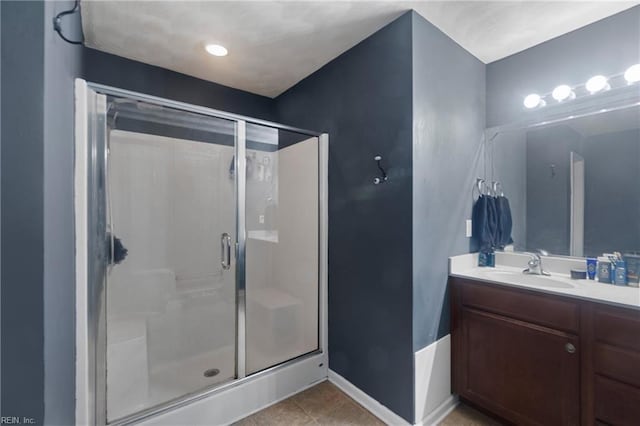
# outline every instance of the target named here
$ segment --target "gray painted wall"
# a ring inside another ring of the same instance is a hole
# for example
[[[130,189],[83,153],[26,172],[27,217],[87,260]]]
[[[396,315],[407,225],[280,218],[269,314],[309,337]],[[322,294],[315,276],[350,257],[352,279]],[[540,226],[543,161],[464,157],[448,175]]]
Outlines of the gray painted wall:
[[[412,167],[412,13],[407,13],[320,69],[277,98],[278,122],[329,132],[329,367],[408,421],[413,422],[412,272]],[[379,174],[373,157],[381,154],[389,176],[389,182],[376,186],[372,179]]]
[[[640,5],[501,60],[487,65],[487,127],[514,122],[529,117],[522,104],[524,97],[531,93],[548,93],[559,84],[579,84],[596,74],[608,75],[622,72],[631,65],[640,62]]]
[[[2,67],[1,85],[2,89],[2,140],[1,177],[2,209],[1,213],[2,297],[1,316],[2,382],[1,386],[2,416],[28,416],[41,425],[44,420],[43,304],[44,216],[43,194],[44,178],[43,166],[44,158],[43,142],[44,44],[44,8],[42,2],[3,2],[1,31]]]
[[[47,425],[69,425],[75,422],[75,266],[73,174],[74,160],[74,79],[81,74],[82,60],[82,47],[64,42],[50,27],[55,14],[73,7],[73,1],[46,1],[44,15],[44,210],[44,368],[45,375],[44,388],[45,420]],[[76,15],[65,18],[65,35],[76,40],[80,30],[80,18]]]
[[[446,294],[449,256],[468,253],[470,240],[465,236],[465,220],[470,218],[472,203],[472,187],[482,165],[482,140],[485,123],[485,65],[419,15],[413,12],[413,212],[413,349],[418,350],[449,333],[449,309]]]

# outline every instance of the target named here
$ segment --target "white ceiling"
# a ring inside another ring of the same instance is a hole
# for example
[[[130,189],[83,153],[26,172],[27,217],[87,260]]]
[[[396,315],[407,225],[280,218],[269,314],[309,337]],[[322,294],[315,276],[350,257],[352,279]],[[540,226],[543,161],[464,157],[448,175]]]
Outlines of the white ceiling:
[[[414,9],[462,46],[485,63],[492,62],[611,15],[640,3],[636,1],[410,1],[202,1],[148,1],[82,0],[83,27],[87,46],[118,55],[269,97],[275,97],[408,10]],[[228,47],[229,55],[223,58],[210,56],[202,49],[206,43],[217,43]]]

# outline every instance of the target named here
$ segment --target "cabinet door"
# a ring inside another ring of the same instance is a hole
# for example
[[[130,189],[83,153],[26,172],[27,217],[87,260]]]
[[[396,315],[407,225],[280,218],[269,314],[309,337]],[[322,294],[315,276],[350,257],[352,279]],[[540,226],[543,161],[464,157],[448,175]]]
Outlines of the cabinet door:
[[[505,317],[472,309],[462,308],[462,344],[457,348],[463,352],[460,356],[461,365],[460,392],[462,396],[494,412],[505,419],[523,425],[579,425],[579,339],[573,335]]]

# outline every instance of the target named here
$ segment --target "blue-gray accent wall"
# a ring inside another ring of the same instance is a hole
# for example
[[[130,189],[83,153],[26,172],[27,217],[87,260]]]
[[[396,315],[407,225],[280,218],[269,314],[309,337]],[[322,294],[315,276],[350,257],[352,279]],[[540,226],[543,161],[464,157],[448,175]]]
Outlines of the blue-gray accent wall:
[[[44,422],[44,309],[43,305],[44,217],[44,137],[43,119],[44,67],[44,26],[44,8],[41,2],[2,2],[1,47],[2,56],[1,97],[2,127],[1,187],[2,199],[1,224],[2,287],[1,312],[1,368],[2,372],[1,395],[2,416],[26,416],[34,419],[37,425]]]
[[[72,2],[3,2],[2,9],[2,152],[2,259],[2,416],[32,417],[37,424],[73,424],[75,419],[75,399],[74,360],[75,340],[74,313],[75,308],[73,202],[73,80],[80,72],[81,49],[63,42],[52,30],[51,24],[56,13],[74,6]],[[80,24],[68,18],[66,31]]]
[[[96,50],[89,48],[84,48],[84,65],[83,78],[89,81],[128,90],[234,113],[267,120],[274,120],[274,101],[270,98],[254,94],[151,65]]]
[[[624,72],[627,67],[640,62],[640,5],[632,8],[493,63],[487,65],[487,125],[490,127],[519,121],[531,116],[531,111],[526,111],[523,105],[523,98],[531,93],[547,93],[560,84],[583,84],[591,77],[598,74],[608,75]],[[567,103],[567,108],[571,108],[571,103]]]
[[[449,310],[447,293],[448,257],[469,252],[469,240],[465,234],[465,220],[470,218],[472,203],[471,191],[482,160],[482,138],[485,125],[485,65],[417,13],[413,12],[413,187],[413,349],[417,351],[449,333]]]
[[[407,13],[315,72],[276,99],[279,122],[329,133],[329,350],[330,368],[413,424],[412,272],[412,43],[411,36],[412,14]],[[379,154],[390,178],[388,182],[375,186],[372,181],[379,173],[373,157]]]

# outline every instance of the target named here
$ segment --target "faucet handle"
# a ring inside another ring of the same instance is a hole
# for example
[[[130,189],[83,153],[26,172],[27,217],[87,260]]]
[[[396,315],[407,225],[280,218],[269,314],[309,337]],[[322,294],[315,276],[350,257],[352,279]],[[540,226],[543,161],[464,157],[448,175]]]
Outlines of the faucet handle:
[[[550,276],[550,274],[543,270],[542,264],[542,260],[541,256],[545,256],[549,254],[543,250],[538,250],[538,253],[530,252],[524,252],[531,257],[528,262],[528,268],[523,271],[525,274]]]
[[[541,261],[541,255],[537,252],[525,252],[523,253],[527,255],[531,257],[530,258],[529,263],[533,262],[538,263]]]
[[[549,256],[549,255],[548,251],[547,251],[543,249],[537,249],[538,254],[544,256]]]

